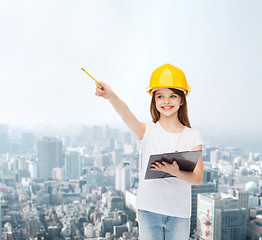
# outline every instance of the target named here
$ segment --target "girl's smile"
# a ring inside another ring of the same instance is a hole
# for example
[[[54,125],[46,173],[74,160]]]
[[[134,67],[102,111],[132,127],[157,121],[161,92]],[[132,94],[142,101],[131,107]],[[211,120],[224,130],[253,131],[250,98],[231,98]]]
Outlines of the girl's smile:
[[[161,107],[165,110],[169,110],[173,108],[173,106],[163,106]]]

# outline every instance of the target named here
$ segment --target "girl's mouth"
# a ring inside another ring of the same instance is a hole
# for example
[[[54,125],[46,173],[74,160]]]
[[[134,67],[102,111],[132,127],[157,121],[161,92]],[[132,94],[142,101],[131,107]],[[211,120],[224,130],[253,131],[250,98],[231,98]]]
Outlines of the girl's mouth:
[[[163,106],[165,107],[160,107],[165,110],[169,110],[173,108],[173,106]]]

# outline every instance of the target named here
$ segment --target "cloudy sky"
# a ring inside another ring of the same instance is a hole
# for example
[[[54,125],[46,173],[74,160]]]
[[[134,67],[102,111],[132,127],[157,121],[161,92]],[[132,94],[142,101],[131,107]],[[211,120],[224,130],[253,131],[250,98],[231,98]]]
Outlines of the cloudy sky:
[[[123,99],[138,118],[143,121],[150,121],[149,107],[150,97],[145,90],[149,83],[150,76],[154,69],[165,63],[170,63],[179,67],[184,71],[193,92],[188,98],[190,121],[193,126],[206,130],[212,129],[217,132],[224,132],[229,135],[236,134],[262,134],[262,93],[262,66],[262,1],[258,0],[249,1],[237,0],[206,1],[202,0],[171,1],[105,0],[96,1],[82,0],[12,0],[6,1],[0,0],[0,123],[16,124],[51,123],[61,124],[74,123],[93,124],[114,123],[118,125],[121,121],[107,101],[94,96],[95,86],[93,82],[81,69],[82,66],[100,81],[108,82],[116,93]]]

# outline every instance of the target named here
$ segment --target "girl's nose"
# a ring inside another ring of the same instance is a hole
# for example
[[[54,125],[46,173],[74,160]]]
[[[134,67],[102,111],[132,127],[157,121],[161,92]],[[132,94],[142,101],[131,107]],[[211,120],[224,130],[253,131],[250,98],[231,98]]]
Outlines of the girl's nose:
[[[164,102],[166,103],[164,104],[168,104],[169,102],[167,97]]]

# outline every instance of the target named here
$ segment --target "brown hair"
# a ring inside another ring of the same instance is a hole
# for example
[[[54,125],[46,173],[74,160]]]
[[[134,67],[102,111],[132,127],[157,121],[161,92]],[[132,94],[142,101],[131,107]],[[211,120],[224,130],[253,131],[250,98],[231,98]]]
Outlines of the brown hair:
[[[178,111],[178,118],[182,125],[187,126],[187,127],[191,128],[191,127],[188,116],[187,107],[187,103],[185,95],[183,91],[176,89],[172,88],[168,88],[176,94],[178,94],[181,98],[182,105],[180,107]],[[150,108],[150,112],[152,117],[152,120],[155,124],[160,118],[160,114],[156,107],[155,100],[155,96],[156,92],[155,90],[152,94],[152,96]]]

